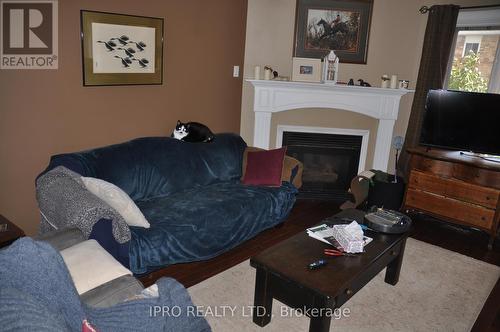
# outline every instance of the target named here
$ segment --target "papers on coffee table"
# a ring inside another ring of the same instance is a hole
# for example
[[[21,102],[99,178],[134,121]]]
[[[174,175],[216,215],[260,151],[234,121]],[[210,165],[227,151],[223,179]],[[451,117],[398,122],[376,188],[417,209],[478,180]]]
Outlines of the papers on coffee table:
[[[333,227],[326,224],[322,224],[314,227],[309,228],[306,230],[308,235],[311,237],[326,243],[335,247],[338,249],[343,251],[342,247],[334,237],[334,232]],[[365,246],[370,243],[373,239],[367,236],[363,236],[364,247]]]

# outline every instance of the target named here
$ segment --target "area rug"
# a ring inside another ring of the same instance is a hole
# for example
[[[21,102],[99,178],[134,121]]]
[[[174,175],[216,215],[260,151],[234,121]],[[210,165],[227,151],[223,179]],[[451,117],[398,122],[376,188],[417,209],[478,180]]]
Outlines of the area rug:
[[[485,302],[500,275],[500,267],[493,265],[435,246],[409,238],[407,244],[399,282],[395,287],[383,282],[385,269],[346,303],[332,320],[330,331],[469,331],[473,325]],[[254,294],[255,270],[246,261],[188,289],[199,313],[205,315],[214,332],[255,331],[308,331],[309,319],[299,312],[295,312],[276,300],[273,301],[273,316],[270,323],[262,328],[252,323],[251,310]]]

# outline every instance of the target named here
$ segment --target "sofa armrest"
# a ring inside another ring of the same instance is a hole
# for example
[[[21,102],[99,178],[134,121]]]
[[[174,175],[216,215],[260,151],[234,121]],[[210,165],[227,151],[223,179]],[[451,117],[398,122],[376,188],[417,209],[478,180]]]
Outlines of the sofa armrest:
[[[291,183],[298,189],[302,186],[302,182],[303,164],[298,160],[292,157],[285,155],[282,172],[281,180],[287,182]],[[243,155],[242,168],[242,175],[241,179],[243,180],[246,170],[247,160],[247,156],[248,152],[265,151],[264,149],[253,147],[248,146],[245,150]]]
[[[114,209],[87,189],[81,179],[80,175],[70,170],[60,166],[46,173],[38,178],[36,184],[36,195],[43,223],[50,225],[52,227],[41,227],[40,231],[45,232],[54,229],[63,229],[75,227],[81,230],[85,237],[89,237],[96,223],[104,219],[110,220],[113,225],[112,229],[112,233],[115,239],[120,243],[128,242],[131,238],[130,230],[128,225],[121,215]]]
[[[140,294],[144,287],[135,277],[128,275],[114,279],[80,295],[83,302],[90,306],[102,308],[109,307],[127,300],[134,299],[134,297]]]
[[[77,228],[73,227],[54,231],[40,235],[33,238],[36,240],[43,241],[48,243],[58,251],[65,249],[72,246],[85,240],[84,234]]]
[[[130,241],[123,243],[117,242],[113,235],[112,230],[112,224],[111,220],[102,219],[93,225],[91,234],[89,235],[89,239],[93,239],[97,241],[101,246],[103,248],[125,267],[128,268],[130,267],[129,260],[129,249]]]
[[[112,232],[112,224],[111,220],[106,219],[102,219],[95,223],[88,238],[89,239],[94,239],[109,253],[118,261],[127,268],[129,267],[129,256],[128,252],[129,248],[129,242],[119,243],[114,239]],[[43,241],[48,243],[57,250],[60,251],[70,247],[83,241],[87,240],[83,232],[79,229],[75,227],[70,227],[58,230],[52,230],[34,237],[35,240]]]

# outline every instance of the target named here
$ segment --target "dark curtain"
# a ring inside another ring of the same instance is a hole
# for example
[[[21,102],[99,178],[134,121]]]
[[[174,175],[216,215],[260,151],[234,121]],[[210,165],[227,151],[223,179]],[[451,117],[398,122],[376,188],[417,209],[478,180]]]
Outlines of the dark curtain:
[[[433,5],[428,12],[428,18],[424,40],[422,53],[416,88],[403,148],[398,163],[398,174],[407,180],[409,173],[409,155],[406,150],[419,145],[420,134],[427,93],[431,89],[439,89],[443,88],[447,72],[448,63],[454,42],[454,38],[458,13],[460,7],[455,5]]]

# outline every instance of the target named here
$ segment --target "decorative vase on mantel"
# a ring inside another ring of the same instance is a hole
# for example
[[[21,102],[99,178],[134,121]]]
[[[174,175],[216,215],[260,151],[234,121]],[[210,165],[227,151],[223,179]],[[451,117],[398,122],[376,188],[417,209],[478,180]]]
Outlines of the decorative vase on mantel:
[[[322,81],[323,83],[332,84],[336,84],[337,82],[339,62],[339,58],[338,57],[332,49],[323,59],[323,70]]]

